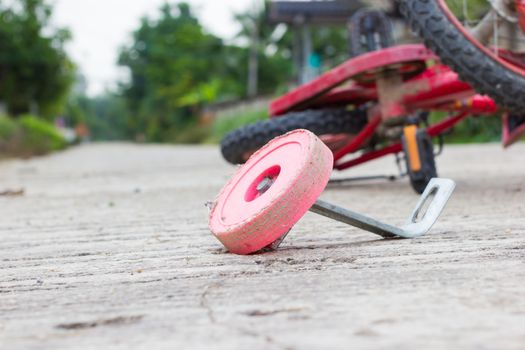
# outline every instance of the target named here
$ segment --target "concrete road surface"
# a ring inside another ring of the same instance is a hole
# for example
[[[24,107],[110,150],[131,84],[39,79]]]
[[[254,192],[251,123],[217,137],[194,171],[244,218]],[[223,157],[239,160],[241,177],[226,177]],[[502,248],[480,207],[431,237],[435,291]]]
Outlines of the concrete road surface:
[[[0,161],[0,241],[0,349],[359,349],[525,349],[525,143],[504,151],[497,145],[450,146],[438,160],[440,176],[456,179],[458,188],[442,217],[429,234],[417,240],[387,240],[352,227],[309,213],[297,224],[279,250],[265,255],[237,256],[226,253],[208,231],[206,201],[212,199],[235,168],[224,163],[215,147],[144,146],[127,144],[93,144],[31,161]],[[321,198],[394,224],[402,224],[417,199],[405,179],[396,182],[372,181],[328,188]],[[387,158],[335,176],[397,173],[392,158]]]

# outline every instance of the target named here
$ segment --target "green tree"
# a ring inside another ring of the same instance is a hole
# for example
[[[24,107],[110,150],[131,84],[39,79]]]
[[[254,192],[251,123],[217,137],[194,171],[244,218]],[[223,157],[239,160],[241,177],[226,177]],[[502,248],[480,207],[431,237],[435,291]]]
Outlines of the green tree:
[[[120,55],[119,64],[130,69],[131,81],[123,86],[123,92],[134,117],[129,121],[131,129],[144,134],[149,141],[165,141],[171,139],[174,133],[182,132],[188,125],[195,122],[195,116],[201,106],[223,96],[238,94],[235,75],[231,74],[232,69],[238,64],[236,60],[228,61],[224,59],[227,52],[222,40],[206,32],[192,12],[188,4],[182,3],[175,6],[166,4],[161,9],[161,17],[156,22],[144,17],[139,29],[134,32],[134,43],[129,47],[123,48]]]
[[[11,8],[0,5],[0,99],[6,103],[9,114],[18,115],[32,111],[45,116],[50,116],[60,112],[64,105],[74,77],[74,67],[64,51],[64,45],[70,38],[69,32],[64,29],[50,30],[49,21],[52,14],[52,8],[43,0],[17,0]]]
[[[287,86],[293,79],[293,63],[291,55],[293,43],[292,31],[288,29],[281,33],[267,19],[268,3],[257,11],[248,11],[236,15],[236,19],[242,25],[237,39],[255,40],[256,45],[229,45],[205,30],[194,15],[189,5],[183,3],[175,5],[167,4],[161,7],[159,19],[143,18],[140,26],[133,34],[133,43],[121,49],[119,64],[129,69],[131,79],[122,85],[122,92],[131,113],[127,126],[138,138],[156,142],[181,140],[180,135],[195,127],[197,116],[205,105],[218,101],[240,99],[248,96],[248,77],[250,65],[253,78],[254,56],[257,61],[257,91],[261,94],[273,94]],[[320,28],[314,32],[315,48],[320,57],[328,61],[342,54],[347,58],[345,28]]]

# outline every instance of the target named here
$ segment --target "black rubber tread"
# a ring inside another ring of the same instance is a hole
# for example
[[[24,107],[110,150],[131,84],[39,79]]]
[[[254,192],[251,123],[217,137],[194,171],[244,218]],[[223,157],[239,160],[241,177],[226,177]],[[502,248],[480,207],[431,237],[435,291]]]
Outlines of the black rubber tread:
[[[436,53],[445,64],[449,66],[459,74],[460,78],[475,88],[479,93],[491,96],[497,104],[514,111],[523,111],[525,107],[525,76],[511,70],[495,59],[487,55],[472,42],[452,23],[436,0],[399,0],[401,11],[412,27],[423,39],[427,47]]]
[[[244,126],[231,132],[224,137],[221,143],[221,151],[224,159],[233,164],[241,164],[247,160],[242,158],[246,152],[255,151],[277,136],[281,135],[293,130],[300,129],[306,129],[317,135],[338,134],[344,133],[351,134],[355,134],[362,130],[367,122],[367,112],[363,109],[358,109],[351,111],[344,109],[322,109],[318,110],[309,110],[298,112],[290,113],[281,117],[271,119]]]

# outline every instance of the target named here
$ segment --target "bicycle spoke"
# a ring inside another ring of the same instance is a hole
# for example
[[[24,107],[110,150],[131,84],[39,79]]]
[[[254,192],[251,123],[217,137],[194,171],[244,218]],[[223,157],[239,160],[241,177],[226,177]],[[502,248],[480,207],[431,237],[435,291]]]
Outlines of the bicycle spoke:
[[[444,0],[451,11],[470,34],[474,38],[481,44],[491,50],[497,55],[502,50],[508,50],[514,52],[525,52],[525,36],[518,26],[509,15],[513,10],[512,8],[501,8],[506,4],[496,1],[492,2],[488,0]],[[496,5],[497,11],[492,7]]]

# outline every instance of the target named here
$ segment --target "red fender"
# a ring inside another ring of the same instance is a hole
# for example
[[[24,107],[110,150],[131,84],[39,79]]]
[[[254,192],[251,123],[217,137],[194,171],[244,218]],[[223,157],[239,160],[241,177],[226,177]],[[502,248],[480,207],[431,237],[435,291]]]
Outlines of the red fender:
[[[525,33],[525,0],[515,0],[515,4],[516,10],[518,14],[519,22],[523,32]]]

